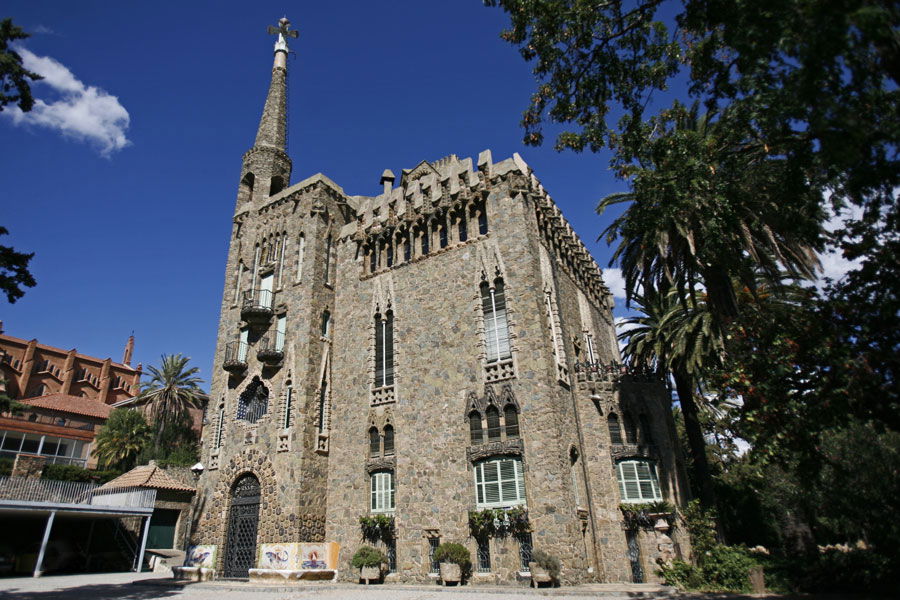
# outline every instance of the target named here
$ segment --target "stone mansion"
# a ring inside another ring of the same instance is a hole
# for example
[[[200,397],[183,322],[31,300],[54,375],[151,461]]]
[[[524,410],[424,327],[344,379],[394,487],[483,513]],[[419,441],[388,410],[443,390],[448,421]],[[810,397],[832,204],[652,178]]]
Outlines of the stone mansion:
[[[276,29],[273,75],[254,144],[243,156],[232,228],[202,455],[203,465],[192,542],[203,547],[217,576],[245,578],[251,569],[273,569],[298,543],[336,543],[338,578],[356,580],[348,561],[364,542],[361,518],[382,515],[380,545],[390,559],[389,580],[426,582],[438,577],[433,551],[443,541],[461,542],[472,551],[472,583],[512,582],[526,577],[532,549],[542,549],[561,560],[563,582],[653,580],[654,561],[666,548],[687,552],[685,535],[662,518],[644,527],[629,527],[619,506],[660,502],[682,504],[688,497],[666,389],[661,379],[621,367],[612,314],[613,299],[593,258],[529,167],[518,154],[496,163],[486,150],[475,160],[452,155],[381,176],[376,196],[350,195],[322,173],[291,184],[292,162],[286,152],[287,38],[297,36],[284,18]],[[494,525],[490,534],[473,532],[470,520],[487,515]]]

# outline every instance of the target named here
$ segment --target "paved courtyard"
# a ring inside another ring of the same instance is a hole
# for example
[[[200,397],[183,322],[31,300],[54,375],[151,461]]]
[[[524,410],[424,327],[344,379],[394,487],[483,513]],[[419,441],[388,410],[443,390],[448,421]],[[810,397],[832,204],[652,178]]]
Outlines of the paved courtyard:
[[[369,586],[325,583],[307,584],[294,587],[253,585],[239,582],[216,582],[171,586],[169,577],[157,574],[108,573],[59,576],[48,576],[36,579],[28,577],[0,579],[0,600],[150,600],[161,599],[184,600],[313,600],[535,600],[539,598],[556,597],[569,599],[620,600],[644,598],[652,599],[695,600],[783,599],[783,596],[745,596],[726,594],[682,594],[664,591],[657,586],[644,586],[607,584],[536,590],[510,587],[478,587],[444,588],[436,586],[376,585]],[[828,596],[829,600],[839,600],[839,596]],[[804,600],[812,600],[813,596],[804,596]]]

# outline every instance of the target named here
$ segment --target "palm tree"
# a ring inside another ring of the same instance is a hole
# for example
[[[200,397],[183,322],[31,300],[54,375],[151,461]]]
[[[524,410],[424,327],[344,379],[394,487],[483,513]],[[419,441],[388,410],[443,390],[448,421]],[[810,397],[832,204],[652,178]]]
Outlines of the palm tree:
[[[632,178],[632,192],[608,195],[598,203],[598,214],[619,203],[631,203],[601,234],[611,244],[621,239],[609,265],[620,263],[630,302],[638,289],[663,291],[674,287],[683,303],[688,296],[696,304],[697,290],[706,289],[709,308],[719,328],[739,314],[734,282],[753,290],[760,276],[775,286],[785,272],[795,279],[813,277],[819,265],[816,252],[823,247],[824,237],[821,225],[824,220],[820,196],[807,173],[796,173],[780,156],[782,151],[754,137],[745,122],[727,113],[714,122],[712,115],[701,115],[696,103],[689,109],[678,104],[654,124],[661,132],[650,139],[638,165],[623,166],[621,171]]]
[[[203,383],[202,379],[196,376],[200,370],[196,367],[188,367],[189,357],[184,357],[180,353],[173,355],[161,355],[161,369],[150,366],[151,380],[143,384],[138,399],[146,401],[150,409],[150,415],[156,430],[155,442],[160,442],[163,430],[185,420],[189,408],[199,408],[206,396],[199,386]]]
[[[698,398],[703,398],[702,394],[698,394],[703,371],[721,360],[723,344],[705,301],[694,305],[689,298],[685,304],[678,298],[677,291],[671,288],[662,294],[650,288],[634,298],[635,305],[643,314],[627,318],[623,323],[629,328],[618,336],[620,340],[628,340],[622,351],[624,362],[670,374],[674,382],[683,415],[695,481],[699,484],[699,498],[704,506],[711,507],[715,504],[711,475],[706,453],[706,446],[699,418]]]
[[[135,466],[136,461],[152,438],[151,429],[140,412],[128,409],[115,409],[111,413],[107,421],[100,429],[95,439],[95,447],[94,454],[98,459],[100,463],[108,468],[127,470]]]

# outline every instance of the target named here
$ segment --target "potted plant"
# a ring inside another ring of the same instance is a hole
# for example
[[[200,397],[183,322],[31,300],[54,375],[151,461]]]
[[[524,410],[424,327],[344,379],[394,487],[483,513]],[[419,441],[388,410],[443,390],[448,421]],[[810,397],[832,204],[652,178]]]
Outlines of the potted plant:
[[[555,557],[541,550],[537,549],[532,552],[532,559],[529,564],[533,587],[538,587],[542,583],[548,583],[552,585],[558,582],[561,566],[559,560]]]
[[[440,574],[442,582],[446,585],[451,582],[459,584],[462,582],[464,573],[467,572],[471,564],[469,550],[462,545],[455,543],[443,543],[435,550],[434,559],[440,566]]]
[[[369,546],[361,546],[353,556],[351,562],[352,568],[360,570],[359,578],[365,581],[366,586],[372,579],[377,581],[381,579],[383,565],[387,562],[385,555],[379,550]]]

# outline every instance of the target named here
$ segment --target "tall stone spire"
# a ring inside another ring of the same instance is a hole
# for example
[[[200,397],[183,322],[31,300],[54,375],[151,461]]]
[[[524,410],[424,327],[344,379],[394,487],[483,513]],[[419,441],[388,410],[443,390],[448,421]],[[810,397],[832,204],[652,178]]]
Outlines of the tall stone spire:
[[[254,146],[264,146],[286,151],[287,97],[286,79],[287,73],[287,60],[288,48],[286,37],[298,38],[297,30],[290,30],[290,21],[284,16],[278,23],[278,27],[268,26],[268,33],[278,36],[274,48],[274,61],[272,73],[272,78],[256,138]]]
[[[272,70],[272,77],[253,147],[244,155],[236,209],[236,213],[242,212],[248,203],[262,201],[271,196],[276,194],[289,185],[292,163],[286,152],[287,124],[287,57],[288,51],[287,38],[298,38],[298,31],[290,29],[290,21],[284,16],[276,26],[268,26],[268,33],[278,36],[274,48],[274,60]]]

